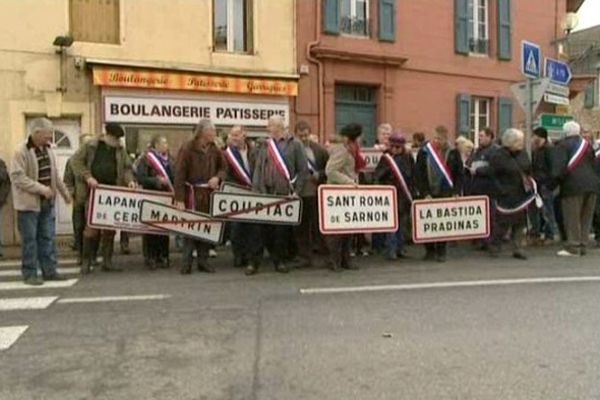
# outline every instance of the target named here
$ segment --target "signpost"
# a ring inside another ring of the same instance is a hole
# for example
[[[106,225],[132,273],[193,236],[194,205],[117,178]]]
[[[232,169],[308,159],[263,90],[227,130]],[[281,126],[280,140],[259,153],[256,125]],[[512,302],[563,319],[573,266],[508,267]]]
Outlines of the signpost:
[[[370,171],[374,171],[379,162],[382,155],[384,151],[374,148],[362,148],[361,151],[366,163],[365,171],[369,172]]]
[[[541,75],[541,65],[542,53],[539,45],[526,41],[521,41],[521,70],[523,74],[527,78],[525,84],[525,102],[526,126],[525,139],[528,153],[531,153],[530,137],[532,129],[532,122],[534,110],[534,96],[533,79],[538,79]],[[543,92],[545,92],[545,87]]]
[[[546,57],[544,67],[545,76],[550,78],[552,82],[561,85],[565,86],[569,84],[572,78],[572,74],[570,68],[568,64],[564,62]]]
[[[319,217],[319,227],[322,234],[330,234],[371,233],[380,232],[394,232],[398,230],[397,197],[396,187],[392,186],[384,186],[370,185],[358,186],[336,185],[321,185],[318,189]]]
[[[302,212],[302,204],[301,199],[297,197],[275,196],[260,194],[213,192],[211,195],[211,206],[210,213],[213,218],[256,223],[260,223],[290,225],[296,225],[300,224]]]
[[[413,243],[421,243],[444,241],[466,240],[489,237],[490,233],[490,205],[488,196],[471,196],[469,197],[417,200],[413,202],[412,208],[413,226]]]

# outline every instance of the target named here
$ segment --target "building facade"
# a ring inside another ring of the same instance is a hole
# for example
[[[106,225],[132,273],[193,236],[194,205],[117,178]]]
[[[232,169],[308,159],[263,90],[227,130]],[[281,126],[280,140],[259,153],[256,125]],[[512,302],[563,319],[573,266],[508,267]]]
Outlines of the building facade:
[[[546,57],[558,58],[556,40],[565,35],[560,25],[568,11],[577,11],[583,1],[553,0],[423,0],[415,1],[393,0],[308,0],[296,2],[297,14],[312,17],[297,19],[298,66],[300,74],[299,91],[295,106],[296,118],[309,121],[324,141],[346,123],[359,121],[365,128],[364,142],[368,147],[375,142],[376,125],[388,121],[395,129],[410,133],[420,131],[429,136],[436,125],[445,125],[456,134],[466,135],[476,140],[478,130],[488,126],[500,131],[511,125],[523,126],[524,116],[512,97],[510,85],[522,80],[520,48],[522,39],[538,43]],[[541,109],[553,109],[553,105],[543,105]]]
[[[264,1],[258,0],[146,1],[116,0],[5,0],[0,3],[0,40],[4,43],[0,52],[0,134],[3,140],[0,157],[9,162],[16,147],[26,139],[28,121],[37,116],[45,116],[53,120],[57,128],[54,140],[61,169],[78,146],[80,134],[100,134],[104,123],[111,121],[122,123],[126,130],[126,145],[129,153],[136,154],[144,150],[151,136],[158,133],[166,135],[174,153],[183,142],[191,137],[194,124],[202,117],[211,118],[221,130],[238,123],[248,126],[253,135],[263,135],[269,115],[278,114],[289,120],[297,91],[295,24],[296,7],[293,0]],[[18,242],[13,209],[10,203],[4,210],[4,239],[9,244]],[[59,202],[57,208],[59,233],[71,233],[70,208]]]

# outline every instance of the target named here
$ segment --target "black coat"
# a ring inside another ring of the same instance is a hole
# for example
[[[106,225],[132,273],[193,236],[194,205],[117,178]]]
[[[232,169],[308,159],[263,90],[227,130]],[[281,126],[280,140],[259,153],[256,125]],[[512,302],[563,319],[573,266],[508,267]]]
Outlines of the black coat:
[[[7,167],[4,161],[0,159],[0,208],[6,203],[8,195],[10,191],[11,184],[10,179],[8,172]]]
[[[506,208],[512,208],[518,205],[526,199],[528,195],[525,185],[525,178],[531,174],[531,165],[528,154],[524,151],[514,153],[509,151],[507,147],[502,147],[491,155],[489,164],[485,172],[494,178],[498,189],[496,199],[499,205]]]
[[[486,195],[494,198],[498,192],[498,188],[495,179],[490,173],[490,168],[478,168],[472,176],[469,189],[469,195]],[[485,162],[487,167],[489,164],[492,156],[494,152],[499,150],[500,148],[497,144],[493,143],[485,148],[480,147],[476,150],[468,164],[471,165],[475,162]]]
[[[567,168],[569,160],[575,152],[581,140],[581,136],[572,136],[564,139],[556,144],[552,172],[552,177],[557,180],[560,186],[560,197],[567,197],[576,196],[591,193],[599,192],[600,182],[594,170],[594,153],[591,146],[585,157],[573,171],[569,172]]]
[[[149,164],[146,153],[139,158],[139,162],[136,169],[136,179],[143,189],[161,191],[167,191],[171,190],[170,188],[161,184],[157,173],[153,167]],[[170,158],[169,159],[170,168],[165,168],[173,185],[174,181],[174,177],[173,173],[174,169],[174,164]]]
[[[537,183],[540,190],[544,189],[553,190],[556,186],[556,182],[552,177],[552,173],[554,154],[554,147],[550,144],[546,143],[544,146],[532,152],[532,170],[533,176]]]
[[[387,162],[386,162],[382,156],[374,172],[374,179],[377,184],[388,185],[392,185],[396,187],[398,196],[398,209],[405,211],[410,210],[411,204],[408,198],[407,199],[401,186],[397,181]],[[395,155],[393,157],[401,172],[411,193],[411,196],[414,196],[413,183],[414,167],[415,163],[411,154]]]
[[[437,192],[430,181],[428,171],[429,167],[428,154],[425,150],[425,145],[418,152],[415,168],[415,179],[414,184],[419,197],[423,198],[428,196],[435,197],[451,197],[462,193],[464,174],[464,167],[460,153],[455,149],[448,150],[446,153],[446,162],[450,170],[454,183],[453,188],[443,187]]]
[[[226,158],[225,166],[226,176],[225,180],[228,182],[244,186],[245,184],[238,176],[234,171],[230,164]],[[247,145],[247,153],[249,168],[250,179],[252,180],[252,176],[254,168],[254,164],[256,159],[256,150],[254,146]]]

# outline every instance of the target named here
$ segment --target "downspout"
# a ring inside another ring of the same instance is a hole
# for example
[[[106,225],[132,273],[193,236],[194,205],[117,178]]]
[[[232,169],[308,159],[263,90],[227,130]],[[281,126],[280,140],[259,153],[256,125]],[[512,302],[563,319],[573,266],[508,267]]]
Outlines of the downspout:
[[[325,131],[324,115],[323,70],[322,62],[312,56],[312,49],[320,44],[321,35],[322,1],[320,0],[315,0],[316,8],[315,40],[309,43],[306,48],[306,59],[317,66],[318,78],[318,115],[317,115],[319,131],[319,137],[323,143],[327,138]]]

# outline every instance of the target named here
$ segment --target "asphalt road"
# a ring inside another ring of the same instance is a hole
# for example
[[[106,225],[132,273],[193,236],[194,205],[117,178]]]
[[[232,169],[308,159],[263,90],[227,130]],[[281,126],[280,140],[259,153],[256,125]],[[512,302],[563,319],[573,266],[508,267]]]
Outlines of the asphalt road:
[[[508,258],[493,259],[454,247],[446,264],[418,262],[421,249],[410,249],[414,259],[391,263],[375,257],[361,258],[362,270],[336,274],[325,270],[296,270],[284,276],[265,267],[258,276],[248,277],[230,266],[230,258],[222,253],[216,262],[218,273],[181,276],[175,270],[151,272],[144,270],[135,256],[118,258],[129,269],[121,274],[93,273],[64,288],[21,289],[5,285],[17,278],[10,277],[11,266],[0,266],[0,347],[3,327],[28,327],[8,348],[0,351],[0,400],[71,399],[278,399],[596,399],[600,398],[600,250],[582,258],[557,259],[550,250],[536,250],[526,263]],[[14,309],[39,297],[52,299],[45,308]],[[551,282],[537,282],[530,279],[553,278]]]

